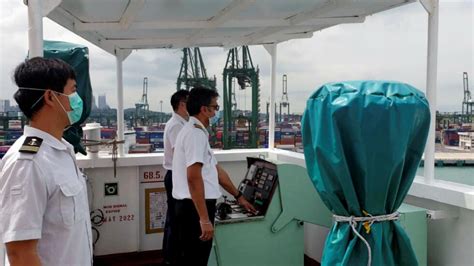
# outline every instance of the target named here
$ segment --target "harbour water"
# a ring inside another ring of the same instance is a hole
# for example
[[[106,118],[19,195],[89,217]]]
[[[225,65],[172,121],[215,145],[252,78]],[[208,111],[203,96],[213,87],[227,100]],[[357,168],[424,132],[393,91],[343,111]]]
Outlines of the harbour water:
[[[445,166],[441,167],[435,167],[435,178],[441,180],[459,183],[471,186],[474,186],[474,166]],[[419,167],[417,174],[423,176],[424,171],[423,167]]]

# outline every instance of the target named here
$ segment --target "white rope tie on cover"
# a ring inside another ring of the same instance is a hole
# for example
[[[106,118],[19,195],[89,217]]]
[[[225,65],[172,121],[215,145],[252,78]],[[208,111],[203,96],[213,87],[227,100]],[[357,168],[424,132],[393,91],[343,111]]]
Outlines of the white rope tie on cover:
[[[374,222],[379,222],[399,220],[400,214],[401,213],[395,212],[394,213],[385,215],[373,216],[367,213],[365,213],[369,216],[363,217],[347,216],[333,215],[335,222],[348,222],[350,225],[355,235],[363,241],[367,248],[368,252],[368,261],[367,266],[371,266],[372,258],[372,252],[369,244],[365,238],[356,230],[357,222],[363,222],[367,233],[370,233],[370,228]]]

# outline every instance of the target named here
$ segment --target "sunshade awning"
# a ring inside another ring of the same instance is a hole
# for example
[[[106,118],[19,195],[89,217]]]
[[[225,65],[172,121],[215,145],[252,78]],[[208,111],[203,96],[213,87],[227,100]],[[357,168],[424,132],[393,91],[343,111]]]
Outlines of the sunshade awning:
[[[359,23],[364,21],[366,16],[412,2],[413,0],[298,0],[291,1],[283,0],[215,0],[193,1],[161,0],[152,1],[148,0],[45,0],[43,7],[46,16],[59,24],[112,54],[118,49],[132,49],[176,48],[199,46],[235,47],[242,45],[271,44],[293,39],[312,37],[314,32],[342,23]]]

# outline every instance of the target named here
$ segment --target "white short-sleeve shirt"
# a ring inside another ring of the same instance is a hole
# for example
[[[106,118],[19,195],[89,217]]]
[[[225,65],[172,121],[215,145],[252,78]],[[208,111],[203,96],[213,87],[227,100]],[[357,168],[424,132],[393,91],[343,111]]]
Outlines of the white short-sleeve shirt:
[[[171,119],[166,123],[164,131],[164,158],[163,167],[168,170],[172,170],[173,155],[173,151],[176,141],[178,134],[185,125],[187,121],[177,113],[173,113]]]
[[[187,177],[187,167],[188,167],[196,163],[202,163],[202,174],[204,185],[205,199],[216,199],[222,196],[219,186],[217,170],[217,161],[209,145],[209,134],[201,122],[197,119],[191,116],[189,120],[185,125],[178,135],[176,141],[174,152],[172,169],[173,173],[172,182],[173,180],[173,189],[172,194],[175,199],[191,199]]]
[[[3,243],[26,240],[38,240],[38,252],[42,265],[92,265],[92,237],[88,203],[86,182],[76,163],[73,147],[63,139],[60,141],[49,134],[38,129],[26,126],[24,130],[24,135],[14,143],[0,163],[0,238]],[[37,153],[27,153],[19,151],[28,136],[43,139]]]

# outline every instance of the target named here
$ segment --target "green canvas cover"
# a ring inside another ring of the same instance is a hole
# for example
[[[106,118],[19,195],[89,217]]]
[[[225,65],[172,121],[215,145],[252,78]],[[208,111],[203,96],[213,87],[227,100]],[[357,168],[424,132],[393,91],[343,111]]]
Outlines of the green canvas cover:
[[[330,83],[322,86],[309,99],[302,119],[302,133],[307,171],[322,200],[335,215],[363,217],[369,214],[375,216],[395,213],[402,203],[413,181],[423,153],[429,129],[430,119],[429,105],[422,92],[407,84],[395,82],[377,81],[353,81]],[[418,265],[409,239],[398,221],[386,221],[372,223],[369,234],[360,221],[354,228],[370,244],[372,255],[372,265]],[[368,249],[362,240],[355,235],[349,223],[345,222],[335,222],[327,238],[322,259],[322,265],[368,265]]]
[[[83,133],[80,125],[85,121],[90,114],[92,103],[92,90],[89,73],[89,59],[88,48],[82,45],[58,41],[48,41],[44,40],[44,58],[60,58],[72,66],[76,73],[77,92],[83,101],[83,112],[80,120],[65,131],[63,136],[67,141],[73,145],[76,153],[79,152],[86,155],[85,149],[81,142],[82,135]]]

